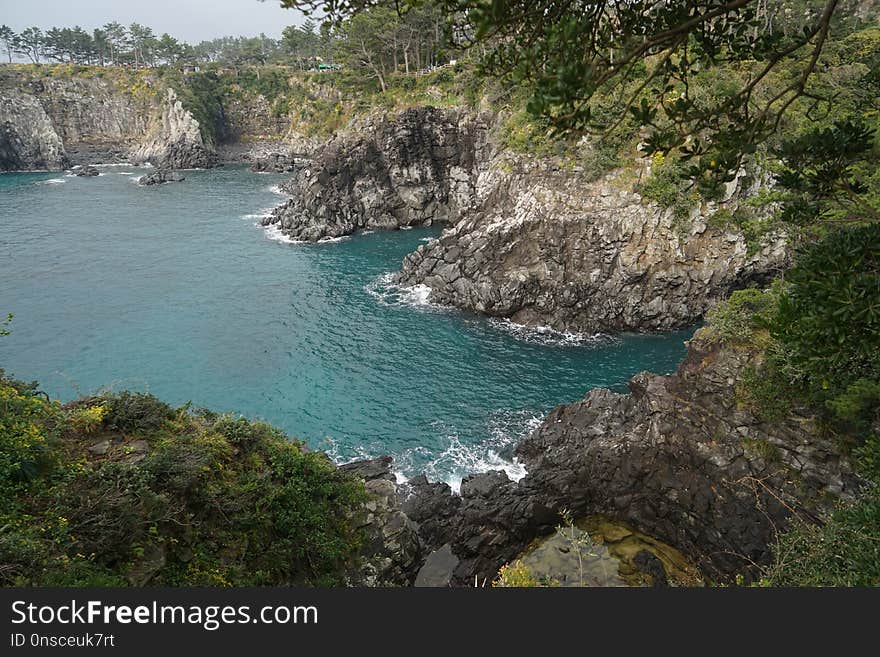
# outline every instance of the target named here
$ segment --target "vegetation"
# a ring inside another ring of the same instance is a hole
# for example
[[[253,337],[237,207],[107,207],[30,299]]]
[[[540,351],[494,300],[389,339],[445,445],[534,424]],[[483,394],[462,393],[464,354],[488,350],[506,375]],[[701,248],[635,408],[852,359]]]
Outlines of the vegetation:
[[[310,452],[269,425],[232,416],[169,406],[149,395],[125,393],[103,395],[64,405],[49,400],[32,385],[13,380],[0,373],[0,584],[83,586],[124,585],[199,585],[212,586],[341,584],[354,562],[361,539],[355,517],[367,497],[362,483],[338,471],[322,453]]]

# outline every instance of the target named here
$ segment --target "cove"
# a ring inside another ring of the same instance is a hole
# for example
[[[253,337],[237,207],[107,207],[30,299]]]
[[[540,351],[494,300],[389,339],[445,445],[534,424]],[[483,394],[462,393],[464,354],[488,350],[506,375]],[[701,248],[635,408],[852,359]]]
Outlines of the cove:
[[[173,404],[185,403],[264,419],[341,461],[383,454],[394,455],[396,470],[405,477],[421,472],[456,485],[465,473],[503,468],[513,475],[521,474],[509,451],[554,406],[579,399],[592,387],[620,387],[638,371],[671,372],[684,355],[689,330],[662,335],[626,335],[615,338],[564,336],[518,329],[505,323],[424,304],[418,290],[394,290],[383,283],[405,255],[439,234],[437,228],[373,233],[317,245],[283,243],[256,225],[259,215],[283,200],[273,189],[284,177],[256,174],[238,167],[186,172],[186,182],[144,189],[133,183],[144,169],[107,165],[100,177],[86,179],[54,173],[0,175],[0,314],[15,313],[11,335],[0,339],[0,367],[18,378],[39,381],[46,393],[67,400],[105,389],[147,391]]]

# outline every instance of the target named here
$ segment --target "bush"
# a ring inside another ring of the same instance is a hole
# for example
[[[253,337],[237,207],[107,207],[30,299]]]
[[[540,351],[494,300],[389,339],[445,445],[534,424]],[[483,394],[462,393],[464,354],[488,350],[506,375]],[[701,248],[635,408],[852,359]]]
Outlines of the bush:
[[[803,382],[807,398],[818,408],[830,404],[832,409],[845,410],[847,403],[843,400],[835,404],[834,399],[842,395],[852,396],[856,392],[849,387],[861,380],[880,382],[880,224],[835,231],[801,251],[794,266],[786,275],[785,293],[780,296],[776,314],[771,326],[771,334],[784,348],[791,363],[805,374]]]
[[[360,515],[367,496],[363,483],[339,470],[322,453],[310,452],[268,424],[210,412],[190,413],[187,408],[173,409],[151,395],[122,392],[73,404],[65,408],[36,396],[31,387],[5,380],[0,372],[0,574],[0,585],[104,586],[125,584],[188,585],[313,585],[344,584],[362,543]],[[99,456],[86,451],[100,427],[111,446]]]
[[[735,344],[754,344],[757,332],[766,331],[777,300],[775,291],[764,291],[754,288],[747,288],[732,293],[728,299],[720,303],[708,312],[707,318],[710,327],[723,342]]]
[[[150,394],[132,393],[124,391],[120,393],[106,395],[102,398],[105,409],[104,422],[107,428],[125,433],[147,433],[157,431],[164,422],[172,418],[173,414],[171,407]]]

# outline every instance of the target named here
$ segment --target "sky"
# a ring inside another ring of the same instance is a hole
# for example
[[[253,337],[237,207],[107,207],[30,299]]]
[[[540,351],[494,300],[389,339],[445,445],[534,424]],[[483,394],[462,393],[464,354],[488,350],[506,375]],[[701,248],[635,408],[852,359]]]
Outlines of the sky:
[[[42,28],[79,26],[91,30],[113,20],[126,25],[137,22],[152,28],[157,35],[167,32],[176,38],[192,43],[223,36],[256,36],[262,33],[277,39],[286,25],[302,23],[303,18],[297,11],[281,9],[279,0],[267,0],[263,3],[256,0],[0,0],[0,24],[6,24],[18,33],[30,25]]]

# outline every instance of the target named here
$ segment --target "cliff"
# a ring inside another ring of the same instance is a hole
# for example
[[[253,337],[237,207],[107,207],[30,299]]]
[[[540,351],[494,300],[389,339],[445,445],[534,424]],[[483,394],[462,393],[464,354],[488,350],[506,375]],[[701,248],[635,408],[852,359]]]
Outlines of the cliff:
[[[8,65],[0,76],[0,170],[58,170],[72,164],[87,164],[126,161],[140,162],[147,161],[176,168],[210,167],[214,160],[212,145],[205,142],[199,122],[182,105],[173,89],[167,87],[163,81],[149,73],[91,70],[76,75],[60,68],[46,67],[37,71]]]
[[[319,148],[312,162],[284,187],[292,198],[265,219],[264,224],[278,224],[283,233],[296,240],[311,241],[338,237],[367,229],[387,229],[454,221],[472,201],[477,170],[488,157],[488,126],[484,118],[456,110],[444,111],[431,107],[415,107],[392,116],[372,115],[358,122]]]
[[[552,532],[564,508],[577,518],[599,514],[624,522],[683,551],[710,581],[728,581],[741,574],[747,577],[770,559],[770,547],[793,518],[814,519],[838,499],[851,497],[861,484],[831,439],[825,438],[814,417],[796,413],[771,423],[762,420],[737,403],[736,385],[757,356],[752,350],[722,346],[709,329],[701,329],[689,343],[687,357],[673,376],[643,373],[631,379],[629,395],[596,388],[581,401],[555,408],[515,452],[529,473],[519,482],[510,481],[502,471],[477,474],[463,480],[460,497],[451,494],[448,486],[417,477],[401,488],[404,513],[417,524],[426,550],[445,553],[446,579],[459,584],[493,578],[499,567],[519,554],[535,538]],[[432,565],[436,579],[437,559]]]
[[[735,207],[742,193],[732,185],[724,202],[695,208],[687,219],[642,198],[621,171],[593,181],[576,167],[568,168],[548,160],[531,161],[511,156],[497,158],[477,178],[475,206],[436,240],[405,258],[398,282],[407,286],[424,285],[430,288],[429,300],[534,326],[548,326],[562,332],[601,332],[665,330],[687,326],[698,320],[712,304],[751,282],[767,280],[783,269],[788,259],[785,240],[779,235],[768,239],[752,254],[741,231],[714,225],[713,214],[722,207]]]

